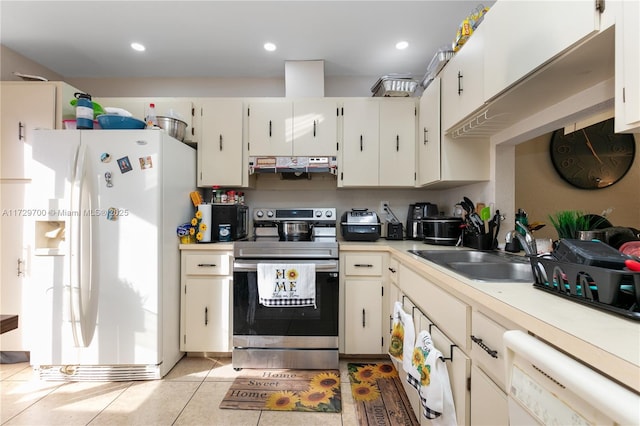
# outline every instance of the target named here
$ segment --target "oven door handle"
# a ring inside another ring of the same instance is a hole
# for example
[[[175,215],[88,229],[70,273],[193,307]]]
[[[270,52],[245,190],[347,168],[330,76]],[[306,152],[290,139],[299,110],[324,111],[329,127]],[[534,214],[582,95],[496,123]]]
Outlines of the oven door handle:
[[[291,260],[287,262],[251,260],[239,260],[234,262],[233,266],[234,272],[246,272],[257,271],[257,267],[259,263],[269,263],[278,264],[287,263],[294,264],[298,263],[303,264],[307,264],[311,263],[315,264],[316,272],[338,272],[339,268],[339,264],[337,260],[301,260],[299,261]]]

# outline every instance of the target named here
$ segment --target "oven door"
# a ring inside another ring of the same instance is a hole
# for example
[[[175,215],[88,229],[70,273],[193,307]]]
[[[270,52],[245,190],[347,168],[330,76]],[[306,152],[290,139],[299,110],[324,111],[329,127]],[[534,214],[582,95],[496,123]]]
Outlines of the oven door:
[[[288,260],[288,263],[315,263],[316,277],[316,307],[266,307],[258,302],[257,275],[257,263],[284,263],[280,260],[237,259],[234,263],[233,306],[233,330],[234,340],[240,336],[338,336],[338,310],[339,294],[338,259],[322,260]]]

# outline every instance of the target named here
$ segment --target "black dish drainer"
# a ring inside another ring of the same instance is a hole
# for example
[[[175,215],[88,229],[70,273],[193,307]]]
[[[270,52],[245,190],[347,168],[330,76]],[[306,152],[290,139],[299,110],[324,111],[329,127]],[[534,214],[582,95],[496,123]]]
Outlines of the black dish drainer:
[[[633,320],[640,321],[640,272],[633,272],[622,269],[612,269],[576,263],[571,263],[560,261],[548,255],[537,257],[532,255],[530,259],[535,280],[534,287],[582,304],[620,315]]]

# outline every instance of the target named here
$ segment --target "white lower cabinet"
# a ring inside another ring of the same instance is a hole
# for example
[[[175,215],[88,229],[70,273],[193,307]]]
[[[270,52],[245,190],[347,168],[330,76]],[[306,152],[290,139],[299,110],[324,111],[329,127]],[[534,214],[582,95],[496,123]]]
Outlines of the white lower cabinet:
[[[473,426],[484,426],[509,425],[508,416],[507,396],[479,367],[474,364],[471,368],[471,417]]]
[[[383,320],[383,268],[386,263],[386,254],[380,253],[349,253],[340,255],[340,265],[342,284],[344,291],[344,354],[378,354],[387,353],[386,342],[382,337],[388,334],[388,325]]]
[[[230,352],[232,347],[231,343],[232,333],[232,266],[233,262],[232,251],[200,250],[182,249],[181,254],[181,308],[180,331],[180,350],[186,352]]]

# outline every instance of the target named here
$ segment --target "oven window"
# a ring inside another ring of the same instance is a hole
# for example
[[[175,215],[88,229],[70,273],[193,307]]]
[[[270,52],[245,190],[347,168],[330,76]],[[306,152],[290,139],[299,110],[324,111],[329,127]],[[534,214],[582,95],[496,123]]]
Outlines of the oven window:
[[[234,272],[233,299],[233,335],[240,335],[303,336],[338,336],[338,303],[339,291],[338,274],[334,272],[324,272],[316,273],[316,307],[266,307],[258,302],[257,274],[254,270],[247,272]]]

